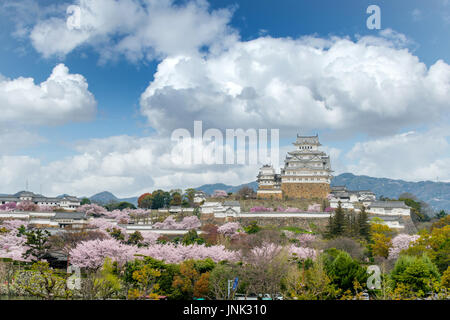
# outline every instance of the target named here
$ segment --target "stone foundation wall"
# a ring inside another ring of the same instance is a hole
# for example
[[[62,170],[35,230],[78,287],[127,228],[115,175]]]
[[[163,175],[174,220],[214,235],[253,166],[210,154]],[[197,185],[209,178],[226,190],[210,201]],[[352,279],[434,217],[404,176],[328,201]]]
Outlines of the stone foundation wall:
[[[257,198],[260,199],[275,199],[282,200],[282,193],[261,193],[257,192]]]
[[[203,225],[208,224],[213,224],[220,225],[224,224],[228,222],[238,222],[244,226],[248,225],[254,221],[257,221],[258,226],[271,226],[279,228],[282,227],[298,227],[310,231],[313,229],[325,230],[329,220],[328,217],[321,218],[289,217],[237,217],[215,218],[213,214],[209,215],[201,215],[201,221]]]
[[[330,185],[326,183],[283,183],[281,188],[283,192],[283,197],[302,199],[314,199],[312,198],[326,199],[328,194],[330,193]]]

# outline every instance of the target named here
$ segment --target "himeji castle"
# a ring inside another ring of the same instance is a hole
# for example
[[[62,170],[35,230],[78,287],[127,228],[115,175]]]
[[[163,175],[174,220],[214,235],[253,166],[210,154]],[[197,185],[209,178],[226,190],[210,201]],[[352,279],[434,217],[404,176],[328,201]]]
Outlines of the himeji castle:
[[[281,173],[277,174],[271,165],[264,165],[257,176],[258,186],[257,196],[260,198],[272,198],[277,199],[296,198],[313,199],[311,198],[325,199],[330,192],[330,185],[332,178],[332,173],[330,161],[330,157],[324,152],[319,150],[320,144],[318,135],[314,136],[301,136],[297,135],[297,139],[293,144],[296,149],[287,153],[284,163],[284,168],[281,168]]]

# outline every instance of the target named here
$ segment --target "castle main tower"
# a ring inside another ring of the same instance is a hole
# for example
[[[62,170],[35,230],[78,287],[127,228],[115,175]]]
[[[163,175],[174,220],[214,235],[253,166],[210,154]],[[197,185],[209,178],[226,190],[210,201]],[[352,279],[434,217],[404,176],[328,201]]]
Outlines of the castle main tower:
[[[285,166],[281,170],[281,188],[283,197],[294,198],[300,198],[309,199],[314,198],[325,199],[330,192],[330,185],[332,177],[332,173],[329,155],[318,149],[321,145],[319,141],[318,135],[314,136],[301,136],[297,135],[297,140],[292,144],[297,148],[288,153],[285,160]]]

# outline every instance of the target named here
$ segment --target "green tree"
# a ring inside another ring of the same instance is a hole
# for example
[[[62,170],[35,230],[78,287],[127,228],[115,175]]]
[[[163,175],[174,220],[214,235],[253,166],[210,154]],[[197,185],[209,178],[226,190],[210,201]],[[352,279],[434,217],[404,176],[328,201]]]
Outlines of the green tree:
[[[171,195],[170,205],[176,206],[180,206],[182,202],[182,198],[180,193],[176,192]]]
[[[341,206],[341,202],[339,202],[334,214],[331,215],[329,220],[329,224],[327,227],[327,234],[326,234],[328,238],[331,238],[343,235],[345,233],[346,229],[346,219],[344,211],[342,207]]]
[[[370,235],[370,224],[368,220],[368,214],[367,214],[365,206],[362,206],[361,210],[358,216],[358,220],[359,234],[361,237],[367,240],[369,239]]]
[[[91,204],[91,203],[90,199],[86,198],[83,198],[81,201],[81,205],[90,204]]]
[[[188,201],[191,207],[194,203],[194,199],[196,191],[196,190],[192,188],[188,188],[187,190],[186,188],[184,195]]]
[[[168,206],[171,198],[169,192],[166,192],[162,190],[156,190],[152,195],[152,203],[151,208],[154,209],[158,209],[163,208]]]
[[[96,276],[94,280],[94,284],[95,292],[98,298],[103,299],[109,299],[114,297],[118,297],[122,289],[122,285],[119,276],[117,275],[118,271],[115,263],[108,257],[107,257],[100,271],[98,271]]]
[[[23,255],[24,258],[29,258],[33,261],[38,261],[42,259],[47,253],[50,246],[49,239],[50,233],[46,230],[37,229],[33,229],[24,233],[27,238],[27,240],[25,244],[28,248]]]
[[[365,268],[361,266],[357,260],[352,259],[348,253],[334,249],[328,249],[325,253],[325,269],[333,284],[344,292],[348,290],[355,293],[354,283],[355,281],[361,284],[365,284],[367,280],[368,276]]]
[[[141,243],[144,239],[142,235],[139,231],[135,231],[134,233],[130,234],[130,235],[127,241],[128,244],[137,245],[141,244]]]
[[[198,236],[196,230],[192,229],[193,230],[189,230],[189,232],[184,235],[182,239],[182,243],[185,245],[188,245],[196,243],[199,244],[204,244],[205,242],[204,238]]]
[[[32,265],[31,269],[17,277],[16,282],[18,287],[33,296],[46,300],[53,300],[56,298],[63,298],[67,299],[72,296],[72,292],[67,287],[67,280],[65,274],[58,273],[54,269],[50,268],[48,262],[38,261]]]
[[[323,256],[319,256],[314,262],[311,267],[306,269],[304,268],[300,270],[298,267],[292,267],[285,280],[285,289],[287,297],[298,300],[323,300],[332,299],[337,296],[339,291],[332,283],[330,278],[326,273],[323,260]]]
[[[443,210],[441,210],[436,216],[436,218],[440,219],[446,217],[448,214]]]
[[[138,199],[138,207],[141,208],[146,209],[150,209],[152,205],[152,194],[148,193],[143,193]]]
[[[244,227],[245,232],[249,234],[254,234],[260,231],[261,229],[262,228],[257,225],[257,221],[251,221],[249,225]]]
[[[394,289],[400,286],[405,286],[408,290],[414,292],[420,296],[424,296],[433,290],[433,281],[440,281],[440,275],[438,269],[426,255],[419,257],[405,255],[401,255],[397,261],[391,273],[391,277]]]

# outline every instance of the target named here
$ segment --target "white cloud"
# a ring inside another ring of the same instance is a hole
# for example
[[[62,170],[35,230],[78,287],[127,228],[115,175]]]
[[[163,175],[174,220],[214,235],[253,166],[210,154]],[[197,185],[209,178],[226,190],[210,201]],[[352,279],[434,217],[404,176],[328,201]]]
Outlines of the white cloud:
[[[156,137],[147,137],[141,138],[126,136],[118,136],[102,139],[93,139],[77,146],[78,154],[70,157],[44,164],[37,159],[26,157],[20,157],[6,156],[0,157],[3,172],[8,172],[7,180],[0,186],[0,193],[10,193],[23,188],[24,181],[28,180],[32,191],[38,192],[41,184],[43,194],[54,195],[66,193],[82,196],[87,196],[106,190],[110,191],[120,196],[133,196],[160,188],[167,190],[178,188],[197,187],[203,184],[221,182],[231,184],[254,181],[258,170],[258,165],[210,165],[200,164],[180,165],[172,162],[172,147],[176,145],[166,138]]]
[[[40,20],[29,33],[34,48],[46,58],[54,55],[63,56],[84,45],[91,46],[101,54],[102,60],[114,58],[119,54],[124,54],[130,61],[136,61],[147,58],[152,59],[156,57],[177,54],[187,54],[195,52],[205,46],[226,42],[228,37],[237,37],[227,25],[232,15],[231,9],[209,10],[209,3],[204,0],[190,1],[184,4],[175,4],[173,0],[147,0],[143,1],[133,0],[80,0],[72,3],[79,6],[81,11],[81,23],[78,29],[67,28],[65,10],[61,11],[59,15]]]
[[[404,126],[429,123],[447,112],[450,98],[450,66],[440,60],[429,68],[406,49],[397,47],[396,42],[405,40],[396,33],[390,32],[377,40],[365,37],[355,42],[348,39],[337,38],[327,39],[306,37],[297,40],[266,37],[244,42],[235,41],[226,51],[217,52],[204,57],[196,55],[181,55],[168,57],[160,63],[153,80],[141,97],[141,112],[146,115],[151,126],[161,133],[171,131],[177,128],[191,128],[194,120],[202,120],[206,126],[217,128],[280,128],[282,136],[293,136],[301,127],[301,131],[328,129],[356,133],[361,132],[373,135],[387,135],[399,132]],[[387,36],[397,39],[391,41]]]
[[[89,92],[87,81],[82,75],[69,73],[69,69],[63,64],[59,64],[53,70],[48,79],[40,84],[34,84],[34,78],[0,79],[0,102],[2,114],[0,118],[0,123],[6,124],[23,125],[56,125],[76,121],[83,121],[92,119],[96,111],[96,102],[94,96]]]
[[[410,181],[435,180],[438,176],[440,181],[450,181],[450,143],[449,145],[450,132],[448,128],[443,129],[436,129],[425,132],[417,132],[413,131],[369,141],[357,143],[355,145],[346,156],[346,161],[353,160],[354,164],[347,165],[347,169],[351,172],[357,174],[361,174],[378,177],[384,177],[402,179]]]

